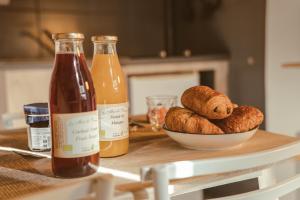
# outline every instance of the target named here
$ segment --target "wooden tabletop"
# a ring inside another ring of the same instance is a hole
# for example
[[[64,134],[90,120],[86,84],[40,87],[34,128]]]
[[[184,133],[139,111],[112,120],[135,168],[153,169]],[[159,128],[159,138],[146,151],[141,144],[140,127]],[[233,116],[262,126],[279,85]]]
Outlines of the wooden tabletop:
[[[117,177],[117,188],[132,187],[132,183],[138,182],[140,169],[141,167],[160,163],[164,163],[187,160],[198,160],[206,158],[214,158],[240,155],[245,154],[254,153],[274,148],[300,140],[297,138],[259,130],[252,139],[237,147],[225,150],[213,151],[204,151],[190,150],[182,147],[166,135],[163,131],[153,132],[148,124],[144,127],[130,132],[130,144],[129,153],[123,156],[112,158],[100,158],[100,165],[102,170],[114,173]],[[23,157],[12,153],[0,152],[0,156],[18,156],[12,159],[16,161],[21,160],[32,167],[27,175],[35,175],[34,179],[40,178],[43,179],[43,183],[48,182],[38,189],[41,189],[45,187],[61,181],[67,181],[64,179],[58,179],[53,177],[51,171],[51,160],[44,158],[40,159]],[[0,131],[0,146],[6,146],[24,149],[27,149],[27,138],[25,129],[19,129],[21,130],[9,131]],[[0,162],[0,183],[3,178],[3,173],[6,173],[7,168],[12,168],[23,171],[19,168],[16,168],[13,164],[9,165]],[[30,191],[31,192],[38,188],[33,187]],[[29,170],[23,170],[27,173]],[[0,195],[2,190],[0,186]]]
[[[234,156],[244,154],[253,153],[274,148],[283,145],[299,140],[297,138],[276,134],[263,131],[259,130],[252,139],[237,147],[232,148],[224,150],[208,151],[191,150],[183,147],[168,137],[149,140],[140,141],[131,143],[129,153],[121,157],[101,159],[101,166],[107,167],[111,168],[130,172],[138,174],[139,170],[142,166],[152,165],[160,163],[165,163],[178,161],[193,160],[197,160],[207,158],[214,158],[228,156]]]

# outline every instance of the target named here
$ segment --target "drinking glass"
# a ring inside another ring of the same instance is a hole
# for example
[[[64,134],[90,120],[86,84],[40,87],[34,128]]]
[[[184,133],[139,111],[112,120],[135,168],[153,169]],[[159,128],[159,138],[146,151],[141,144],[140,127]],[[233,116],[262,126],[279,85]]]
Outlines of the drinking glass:
[[[167,95],[158,95],[154,96],[150,96],[146,97],[147,107],[148,105],[148,111],[147,115],[151,125],[153,131],[159,131],[162,127],[164,125],[164,121],[166,114],[169,109],[170,108],[176,106],[177,102],[177,96]]]

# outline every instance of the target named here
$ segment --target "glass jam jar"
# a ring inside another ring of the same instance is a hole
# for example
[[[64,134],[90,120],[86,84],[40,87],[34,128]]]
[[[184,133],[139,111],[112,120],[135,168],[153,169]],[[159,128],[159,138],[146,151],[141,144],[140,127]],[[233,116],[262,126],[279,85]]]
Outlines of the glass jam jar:
[[[28,124],[29,125],[27,129],[28,141],[28,146],[31,151],[50,151],[51,149],[51,131],[49,123],[48,103],[32,103],[34,104],[30,104],[24,105],[24,111],[26,120],[26,124]]]

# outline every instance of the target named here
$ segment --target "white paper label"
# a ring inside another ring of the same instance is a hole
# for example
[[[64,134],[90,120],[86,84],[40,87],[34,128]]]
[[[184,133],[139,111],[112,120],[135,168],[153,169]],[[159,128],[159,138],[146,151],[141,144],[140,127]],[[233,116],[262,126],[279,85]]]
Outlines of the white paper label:
[[[51,131],[50,127],[44,128],[37,128],[31,127],[29,128],[30,138],[30,144],[31,142],[30,148],[33,150],[43,150],[50,149],[51,147]]]
[[[99,114],[99,125],[100,137],[100,141],[107,141],[118,140],[126,138],[128,138],[128,103],[126,102],[127,103],[113,104],[98,104],[97,107]]]
[[[55,157],[68,158],[82,157],[92,155],[99,152],[99,139],[98,116],[98,111],[92,111],[90,112],[75,113],[65,114],[52,114],[53,120],[52,129],[53,133],[54,149],[53,149]]]

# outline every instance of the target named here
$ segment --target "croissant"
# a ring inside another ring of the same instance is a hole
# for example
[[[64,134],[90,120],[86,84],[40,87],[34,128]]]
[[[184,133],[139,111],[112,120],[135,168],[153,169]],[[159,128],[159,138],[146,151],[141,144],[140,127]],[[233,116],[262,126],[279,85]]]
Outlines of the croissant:
[[[258,109],[254,107],[250,106],[241,106],[234,109],[232,114],[228,117],[224,119],[219,120],[215,120],[214,123],[219,127],[226,133],[236,133],[248,131],[258,126],[263,122],[264,116],[262,112]]]
[[[216,91],[206,86],[196,86],[186,90],[183,94],[181,98],[181,102],[183,106],[195,112],[200,115],[205,117],[209,119],[222,119],[228,117],[232,113],[234,106],[230,100],[227,96]]]
[[[200,134],[223,134],[224,132],[218,127],[206,119],[198,115],[187,109],[178,107],[172,107],[174,108],[170,108],[166,115],[165,120],[165,124],[168,129],[172,131]]]

